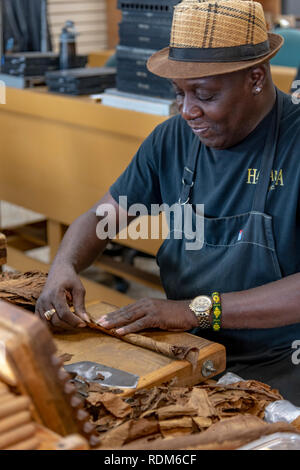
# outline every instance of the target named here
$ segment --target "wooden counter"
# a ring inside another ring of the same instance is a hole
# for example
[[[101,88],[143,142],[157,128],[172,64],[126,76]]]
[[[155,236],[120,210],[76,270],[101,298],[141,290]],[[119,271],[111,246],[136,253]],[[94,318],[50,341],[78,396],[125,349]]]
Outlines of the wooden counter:
[[[36,90],[22,90],[7,88],[7,104],[0,107],[1,150],[2,160],[0,183],[0,198],[23,206],[45,215],[49,218],[69,225],[74,219],[98,200],[126,167],[142,142],[149,134],[165,118],[102,106],[88,99],[60,96]]]

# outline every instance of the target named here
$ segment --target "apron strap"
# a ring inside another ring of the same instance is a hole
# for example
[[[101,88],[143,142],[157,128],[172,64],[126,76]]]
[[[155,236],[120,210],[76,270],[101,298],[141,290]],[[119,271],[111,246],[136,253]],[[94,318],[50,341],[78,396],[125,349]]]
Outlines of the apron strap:
[[[270,184],[270,177],[276,155],[279,133],[283,104],[283,95],[276,88],[276,107],[273,111],[271,124],[267,132],[268,132],[262,158],[258,183],[256,188],[252,207],[252,211],[264,213]]]
[[[184,205],[188,203],[190,199],[191,190],[194,185],[194,176],[196,168],[199,152],[200,154],[200,146],[201,142],[199,138],[195,136],[191,151],[189,155],[187,164],[184,168],[182,179],[182,186],[180,196],[178,202],[180,205]]]

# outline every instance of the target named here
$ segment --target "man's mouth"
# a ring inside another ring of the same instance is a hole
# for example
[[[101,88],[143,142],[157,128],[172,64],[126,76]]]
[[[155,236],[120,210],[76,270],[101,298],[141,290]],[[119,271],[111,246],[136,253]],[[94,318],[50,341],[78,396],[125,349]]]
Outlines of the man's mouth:
[[[206,127],[194,126],[190,125],[191,128],[195,134],[200,136],[201,135],[206,136],[204,135],[208,132],[210,128],[207,125]]]

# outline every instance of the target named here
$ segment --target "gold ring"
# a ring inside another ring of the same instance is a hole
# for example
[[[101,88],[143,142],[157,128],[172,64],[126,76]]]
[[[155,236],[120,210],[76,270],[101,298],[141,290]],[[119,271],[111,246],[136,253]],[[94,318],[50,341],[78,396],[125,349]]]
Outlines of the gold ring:
[[[54,309],[51,309],[47,311],[44,313],[44,317],[49,321],[51,320],[53,316],[56,312],[57,311],[53,308]]]

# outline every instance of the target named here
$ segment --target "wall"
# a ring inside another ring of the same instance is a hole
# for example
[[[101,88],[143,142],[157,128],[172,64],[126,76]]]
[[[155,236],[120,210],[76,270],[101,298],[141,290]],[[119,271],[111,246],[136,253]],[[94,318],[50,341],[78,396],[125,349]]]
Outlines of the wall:
[[[286,14],[292,14],[300,16],[300,1],[298,0],[283,0],[283,12]]]
[[[117,0],[106,0],[107,8],[107,16],[108,38],[108,48],[111,49],[115,48],[118,43],[119,39],[118,34],[118,24],[121,20],[122,14],[121,16],[121,11],[117,9]]]
[[[50,25],[54,41],[54,47],[58,48],[58,40],[61,29],[64,23],[67,19],[71,19],[76,22],[76,27],[80,33],[78,40],[78,53],[87,53],[107,49],[114,49],[118,42],[118,24],[121,19],[121,13],[117,8],[117,0],[48,0],[48,5]],[[265,10],[277,14],[281,12],[281,0],[261,0]],[[300,15],[300,4],[299,0],[285,0],[286,3],[292,4],[299,9]]]
[[[51,31],[55,50],[58,50],[59,36],[65,20],[73,20],[80,35],[77,40],[78,48],[78,53],[85,54],[94,51],[102,50],[107,48],[107,25],[106,0],[48,0],[48,13]]]
[[[281,12],[281,5],[282,1],[280,0],[260,0],[260,4],[261,2],[266,12],[270,12],[276,14],[280,14]]]

